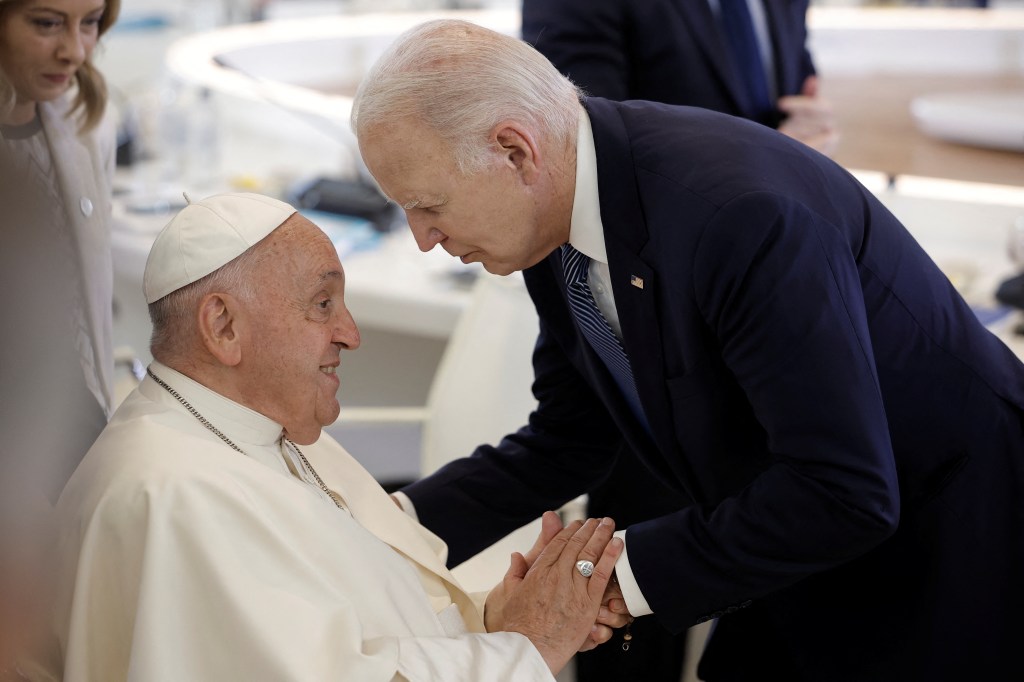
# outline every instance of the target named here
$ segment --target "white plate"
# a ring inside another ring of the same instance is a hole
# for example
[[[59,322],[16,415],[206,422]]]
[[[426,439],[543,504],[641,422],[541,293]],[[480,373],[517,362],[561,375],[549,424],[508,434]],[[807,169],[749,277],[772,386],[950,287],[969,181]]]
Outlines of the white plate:
[[[927,135],[952,142],[999,149],[1024,152],[1024,91],[1018,92],[991,92],[935,94],[915,98],[911,103],[911,111],[919,129]]]

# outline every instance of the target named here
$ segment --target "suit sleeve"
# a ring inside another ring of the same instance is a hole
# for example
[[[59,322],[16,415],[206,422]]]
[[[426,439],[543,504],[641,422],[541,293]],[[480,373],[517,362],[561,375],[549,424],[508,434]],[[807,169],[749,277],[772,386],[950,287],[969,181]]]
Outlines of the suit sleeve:
[[[804,207],[766,193],[744,195],[719,210],[704,231],[694,257],[694,289],[703,319],[714,336],[727,370],[749,402],[753,422],[734,414],[735,428],[762,431],[768,458],[752,481],[709,509],[689,508],[666,517],[631,526],[625,536],[635,577],[649,604],[670,628],[678,630],[783,588],[811,574],[832,568],[863,554],[894,532],[899,520],[899,494],[895,463],[874,361],[858,270],[850,247],[838,229]],[[764,454],[729,452],[708,454],[735,460]],[[675,567],[667,580],[665,565]]]
[[[781,72],[780,95],[795,95],[800,94],[804,82],[808,77],[816,74],[813,58],[807,44],[808,38],[807,17],[808,3],[804,0],[795,1],[785,0],[766,0],[765,6],[769,13],[769,25],[774,28],[773,37],[777,44],[776,49],[777,69]]]

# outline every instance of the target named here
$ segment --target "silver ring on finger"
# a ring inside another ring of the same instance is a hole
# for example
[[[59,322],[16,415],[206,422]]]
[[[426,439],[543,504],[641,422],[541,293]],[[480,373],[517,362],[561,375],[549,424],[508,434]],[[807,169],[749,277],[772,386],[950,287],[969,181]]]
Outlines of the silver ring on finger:
[[[578,572],[585,578],[589,578],[594,572],[594,565],[591,561],[581,560],[576,562],[575,566]]]

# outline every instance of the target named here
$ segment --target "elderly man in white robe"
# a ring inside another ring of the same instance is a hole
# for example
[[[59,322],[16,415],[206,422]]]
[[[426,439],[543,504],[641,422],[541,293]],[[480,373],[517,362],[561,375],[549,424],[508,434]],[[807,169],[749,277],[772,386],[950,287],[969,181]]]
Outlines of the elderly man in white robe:
[[[144,288],[154,325],[153,362],[140,386],[126,399],[67,485],[57,505],[61,531],[57,622],[66,680],[285,680],[422,681],[551,680],[575,652],[607,640],[623,619],[606,608],[613,565],[622,548],[609,518],[565,527],[549,512],[536,545],[525,555],[515,554],[506,578],[487,595],[467,595],[445,567],[445,545],[396,506],[371,476],[320,428],[337,418],[340,352],[359,346],[359,333],[344,303],[344,273],[331,240],[291,206],[257,194],[223,194],[188,205],[158,235],[146,266]]]

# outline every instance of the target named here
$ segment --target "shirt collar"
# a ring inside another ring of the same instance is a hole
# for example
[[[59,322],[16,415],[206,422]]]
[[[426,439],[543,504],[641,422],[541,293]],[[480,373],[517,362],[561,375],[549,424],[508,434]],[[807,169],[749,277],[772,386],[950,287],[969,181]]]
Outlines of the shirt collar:
[[[601,220],[595,143],[590,119],[585,109],[581,105],[577,136],[576,183],[571,219],[569,243],[579,251],[595,261],[607,264],[607,258],[603,224]]]
[[[152,371],[186,400],[197,411],[228,438],[244,450],[243,443],[259,446],[269,446],[278,442],[283,434],[283,427],[271,419],[245,406],[230,400],[181,373],[154,360],[151,365]],[[174,400],[172,396],[161,387],[155,386],[156,390]]]

